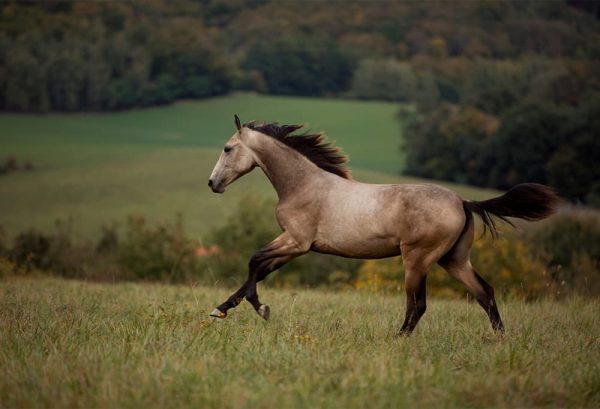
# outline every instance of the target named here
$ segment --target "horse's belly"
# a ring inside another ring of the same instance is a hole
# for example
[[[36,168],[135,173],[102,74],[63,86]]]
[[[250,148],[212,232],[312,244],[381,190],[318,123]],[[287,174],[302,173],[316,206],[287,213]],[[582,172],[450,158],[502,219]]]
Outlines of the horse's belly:
[[[369,259],[373,259],[389,257],[400,255],[400,247],[396,240],[388,238],[372,238],[364,241],[364,237],[360,240],[354,240],[351,236],[344,239],[323,241],[317,240],[312,245],[311,250],[321,253],[330,254],[351,258]]]

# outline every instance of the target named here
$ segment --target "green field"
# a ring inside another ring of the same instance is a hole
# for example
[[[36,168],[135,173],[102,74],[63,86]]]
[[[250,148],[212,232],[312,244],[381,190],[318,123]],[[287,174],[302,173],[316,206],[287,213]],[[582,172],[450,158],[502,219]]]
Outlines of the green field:
[[[51,228],[56,219],[71,219],[75,234],[87,237],[97,234],[102,224],[114,222],[122,223],[129,214],[143,215],[152,220],[172,220],[178,212],[182,214],[188,231],[199,236],[217,223],[236,206],[242,194],[275,195],[261,171],[256,171],[231,187],[225,195],[213,195],[205,184],[223,144],[234,131],[232,113],[238,113],[244,121],[254,119],[277,120],[281,122],[306,123],[314,130],[323,130],[349,154],[355,178],[363,181],[385,183],[410,183],[418,179],[396,176],[402,165],[400,126],[395,117],[398,107],[389,103],[262,96],[242,94],[194,102],[184,102],[165,107],[116,113],[31,115],[0,114],[0,160],[9,155],[32,162],[35,170],[11,173],[0,177],[0,224],[9,236],[30,227],[46,230]],[[448,184],[470,199],[489,197],[496,192]]]
[[[429,309],[411,338],[398,338],[393,335],[402,321],[404,296],[390,297],[353,291],[338,293],[301,290],[262,290],[262,300],[272,305],[272,320],[265,322],[244,302],[225,321],[207,321],[207,313],[229,293],[225,289],[145,284],[96,284],[45,278],[32,279],[4,277],[0,287],[0,407],[78,407],[82,408],[137,407],[244,408],[309,407],[347,408],[384,407],[600,407],[599,301],[574,299],[564,302],[541,302],[501,301],[499,306],[508,330],[504,337],[493,334],[482,310],[475,303],[430,299]]]

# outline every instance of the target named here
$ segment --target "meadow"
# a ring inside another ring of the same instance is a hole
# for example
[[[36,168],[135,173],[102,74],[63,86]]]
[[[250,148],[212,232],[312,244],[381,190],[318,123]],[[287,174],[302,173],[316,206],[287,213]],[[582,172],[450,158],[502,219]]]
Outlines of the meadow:
[[[483,310],[471,300],[430,297],[427,313],[411,338],[395,337],[404,315],[405,295],[353,289],[341,292],[301,289],[271,289],[261,284],[261,299],[272,307],[272,320],[265,322],[244,302],[223,321],[208,319],[208,313],[232,291],[218,286],[70,281],[39,274],[15,275],[9,262],[0,258],[0,407],[217,407],[221,408],[322,407],[598,407],[600,403],[600,301],[573,297],[558,302],[549,298],[528,302],[515,295],[499,301],[507,331],[505,337],[493,334]],[[123,223],[129,215],[142,215],[152,222],[171,220],[181,213],[187,234],[199,238],[221,224],[247,194],[272,198],[276,195],[263,174],[257,170],[230,187],[224,195],[212,194],[205,183],[223,145],[233,131],[232,113],[238,113],[243,120],[262,119],[306,123],[311,130],[322,130],[350,155],[354,179],[376,183],[429,182],[399,175],[405,160],[401,151],[402,138],[396,104],[340,100],[238,95],[119,113],[30,115],[0,114],[0,159],[13,155],[20,163],[30,160],[34,168],[0,175],[0,226],[8,237],[30,228],[49,230],[57,219],[71,221],[74,237],[92,241],[105,224]],[[481,199],[496,195],[496,191],[444,183],[469,199]]]
[[[185,407],[222,408],[325,407],[334,408],[395,407],[599,407],[600,399],[599,300],[570,299],[566,302],[503,300],[498,303],[508,329],[504,337],[493,334],[483,311],[473,302],[430,299],[428,310],[411,338],[395,337],[403,315],[404,295],[388,296],[356,291],[339,293],[305,290],[262,290],[262,299],[272,306],[272,320],[265,322],[244,302],[223,321],[207,320],[207,313],[229,293],[225,288],[147,284],[97,284],[40,277],[32,278],[5,276],[0,285],[0,401],[1,407]]]
[[[32,227],[49,231],[57,219],[71,220],[74,234],[86,238],[97,235],[102,225],[116,222],[121,223],[130,215],[142,215],[153,221],[172,220],[178,212],[183,215],[187,231],[199,236],[221,221],[225,215],[235,207],[243,195],[249,192],[262,196],[274,197],[274,192],[261,172],[255,171],[230,188],[225,195],[214,195],[205,184],[222,147],[234,130],[233,113],[238,113],[244,122],[254,119],[306,124],[311,130],[323,131],[349,154],[351,167],[357,180],[380,183],[405,183],[420,180],[398,176],[404,160],[401,151],[401,128],[396,116],[398,105],[390,103],[239,94],[192,102],[181,102],[171,106],[114,113],[58,114],[38,115],[0,114],[0,161],[11,155],[19,161],[31,161],[34,170],[16,172],[0,176],[0,224],[9,236]],[[468,198],[477,199],[492,196],[496,192],[445,183]]]

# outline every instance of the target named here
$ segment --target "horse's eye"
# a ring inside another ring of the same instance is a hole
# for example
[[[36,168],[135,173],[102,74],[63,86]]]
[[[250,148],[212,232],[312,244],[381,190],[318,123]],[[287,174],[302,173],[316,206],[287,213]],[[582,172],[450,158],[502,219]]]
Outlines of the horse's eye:
[[[227,146],[225,147],[224,148],[224,152],[226,153],[230,152],[232,148]]]

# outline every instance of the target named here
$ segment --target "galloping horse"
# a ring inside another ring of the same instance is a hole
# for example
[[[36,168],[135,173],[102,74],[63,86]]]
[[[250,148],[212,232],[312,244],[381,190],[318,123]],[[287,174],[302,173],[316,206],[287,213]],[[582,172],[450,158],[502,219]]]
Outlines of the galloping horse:
[[[237,130],[226,144],[212,172],[208,184],[215,193],[223,193],[227,185],[259,166],[275,188],[279,199],[276,209],[276,217],[283,233],[250,258],[248,280],[228,299],[209,315],[224,319],[229,309],[237,306],[245,297],[263,319],[269,319],[270,308],[258,300],[257,283],[294,258],[311,251],[351,258],[372,259],[402,255],[405,268],[405,283],[407,299],[405,320],[399,334],[411,334],[426,309],[426,278],[430,266],[436,262],[465,286],[487,313],[493,330],[503,332],[504,328],[496,303],[493,289],[474,269],[469,259],[474,235],[473,213],[478,214],[493,236],[497,234],[494,217],[510,223],[506,218],[511,217],[534,221],[549,217],[555,210],[559,198],[545,185],[529,183],[517,185],[502,196],[483,201],[466,201],[449,189],[431,184],[386,185],[361,183],[353,180],[345,165],[348,159],[321,134],[291,135],[302,125],[279,125],[275,123],[241,123],[236,114],[235,123]]]

